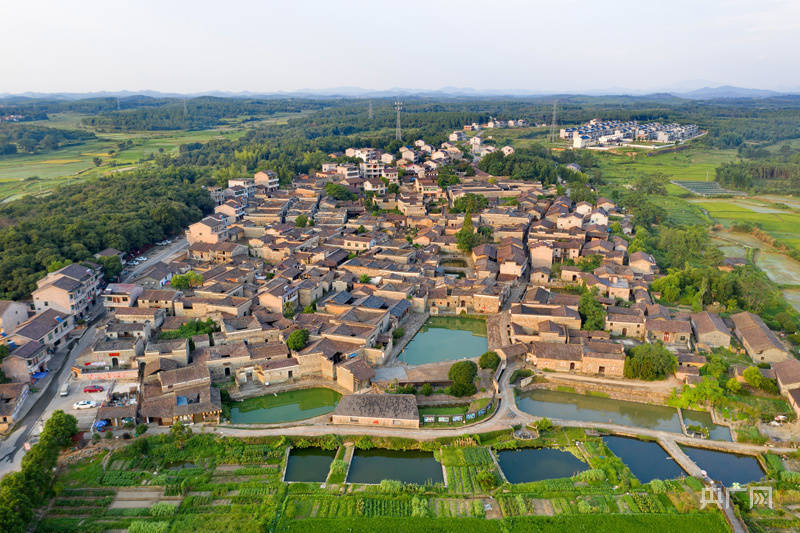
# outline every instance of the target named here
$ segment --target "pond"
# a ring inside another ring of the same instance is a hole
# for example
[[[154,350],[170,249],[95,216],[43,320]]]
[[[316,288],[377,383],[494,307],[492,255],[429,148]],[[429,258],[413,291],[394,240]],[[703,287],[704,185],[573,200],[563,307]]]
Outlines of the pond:
[[[441,464],[435,460],[432,453],[417,451],[397,451],[377,449],[373,450],[355,450],[347,478],[348,483],[378,484],[385,479],[397,480],[406,483],[413,483],[421,485],[428,481],[439,483],[443,483],[443,476]]]
[[[764,473],[759,463],[754,457],[685,446],[680,446],[684,453],[702,469],[706,471],[710,478],[728,487],[735,483],[745,484],[762,479]]]
[[[703,411],[693,411],[682,409],[684,423],[687,427],[695,425],[701,426],[707,428],[709,432],[709,439],[713,440],[728,441],[732,441],[731,432],[727,426],[718,425],[713,423],[710,413]]]
[[[525,448],[525,449],[501,451],[497,453],[498,462],[507,480],[511,483],[524,483],[549,479],[569,477],[588,469],[587,465],[572,454],[561,450],[549,448]]]
[[[297,449],[293,448],[290,453],[287,464],[284,480],[288,482],[316,482],[323,483],[327,478],[331,463],[335,456],[336,452],[325,450],[318,448],[305,448]]]
[[[517,395],[516,401],[519,408],[528,413],[543,417],[592,422],[608,423],[680,433],[682,432],[677,410],[671,407],[647,404],[544,389],[535,389]]]
[[[341,396],[338,392],[325,388],[311,388],[261,396],[227,404],[225,411],[230,410],[229,418],[233,424],[266,424],[295,421],[323,415],[332,411],[336,406]]]
[[[400,360],[411,365],[477,357],[488,350],[488,342],[486,334],[486,324],[484,320],[478,319],[451,317],[431,317],[406,346],[399,356]]]
[[[658,443],[645,441],[633,438],[614,436],[605,436],[602,440],[612,453],[625,463],[637,479],[642,483],[647,483],[655,479],[667,480],[677,478],[686,474],[674,460]]]

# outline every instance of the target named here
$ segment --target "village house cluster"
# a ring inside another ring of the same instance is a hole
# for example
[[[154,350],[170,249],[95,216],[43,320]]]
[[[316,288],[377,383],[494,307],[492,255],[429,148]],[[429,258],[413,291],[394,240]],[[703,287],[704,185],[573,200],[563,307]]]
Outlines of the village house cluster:
[[[648,141],[662,143],[682,142],[698,136],[701,132],[695,124],[682,125],[674,123],[666,124],[655,122],[641,124],[636,121],[605,121],[598,119],[594,119],[581,126],[561,128],[559,138],[571,141],[574,148],[587,148],[593,146],[602,146],[634,143],[638,141]]]
[[[152,265],[128,283],[102,284],[101,266],[89,262],[69,265],[40,279],[30,303],[0,302],[0,333],[10,352],[1,365],[13,383],[0,386],[2,423],[11,423],[32,379],[45,370],[51,353],[65,342],[96,301],[107,309],[91,347],[78,356],[71,372],[84,383],[106,380],[115,382],[96,418],[114,426],[133,421],[170,425],[174,422],[218,422],[223,409],[217,382],[232,382],[235,389],[315,381],[352,394],[380,389],[374,369],[393,356],[397,331],[418,315],[497,315],[495,335],[504,342],[494,348],[504,358],[513,358],[537,369],[622,378],[626,343],[661,342],[678,356],[678,378],[693,385],[705,360],[696,352],[731,346],[734,337],[755,363],[772,363],[782,389],[797,402],[800,386],[799,364],[758,316],[744,312],[725,319],[709,311],[691,314],[664,307],[654,300],[649,285],[661,274],[655,259],[645,252],[627,252],[634,230],[630,216],[606,198],[576,203],[539,183],[477,175],[442,188],[436,180],[441,166],[461,159],[466,152],[481,154],[480,143],[456,130],[449,141],[435,148],[420,140],[399,151],[400,158],[371,148],[350,148],[310,175],[299,175],[284,188],[271,170],[228,181],[228,187],[209,188],[215,211],[186,229],[188,248],[179,257]],[[347,400],[335,411],[338,422],[359,424],[378,416],[388,424],[419,425],[406,398],[388,401]],[[472,226],[488,238],[464,255],[458,248],[458,234],[466,224],[466,214],[449,212],[458,199],[484,197],[488,205],[469,215]],[[603,329],[583,330],[576,287],[592,290],[607,313]],[[188,338],[178,333],[195,322],[212,323],[215,331]],[[298,330],[308,337],[292,350],[286,342]],[[402,406],[402,417],[391,417],[391,404]],[[616,124],[639,133],[646,126]],[[460,269],[447,268],[455,258],[464,262]],[[361,163],[338,163],[345,157]],[[110,248],[99,255],[121,253]],[[182,275],[181,289],[172,285]]]

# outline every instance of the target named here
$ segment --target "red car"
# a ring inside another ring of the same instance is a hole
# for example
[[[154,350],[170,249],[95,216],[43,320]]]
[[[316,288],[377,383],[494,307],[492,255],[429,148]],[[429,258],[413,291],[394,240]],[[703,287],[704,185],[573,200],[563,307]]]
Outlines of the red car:
[[[101,386],[95,385],[86,386],[83,390],[84,393],[90,393],[101,392],[105,389]]]

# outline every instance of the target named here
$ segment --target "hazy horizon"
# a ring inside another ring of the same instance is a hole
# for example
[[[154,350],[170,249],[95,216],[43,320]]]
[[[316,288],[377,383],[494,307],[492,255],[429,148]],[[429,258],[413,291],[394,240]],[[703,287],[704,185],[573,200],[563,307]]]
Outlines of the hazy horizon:
[[[570,0],[555,4],[514,0],[495,5],[469,0],[455,6],[414,0],[397,5],[362,1],[328,2],[301,0],[291,3],[236,0],[222,4],[205,1],[160,3],[150,0],[111,3],[88,0],[75,3],[36,0],[0,6],[5,25],[0,43],[8,52],[1,62],[0,94],[162,91],[168,93],[248,92],[261,94],[353,88],[380,92],[402,87],[426,92],[458,87],[478,92],[519,93],[684,92],[707,86],[731,86],[789,92],[800,91],[800,59],[795,52],[800,21],[800,4],[786,0],[767,0],[755,5],[742,0],[707,2],[673,1],[666,7],[625,1],[613,6]]]

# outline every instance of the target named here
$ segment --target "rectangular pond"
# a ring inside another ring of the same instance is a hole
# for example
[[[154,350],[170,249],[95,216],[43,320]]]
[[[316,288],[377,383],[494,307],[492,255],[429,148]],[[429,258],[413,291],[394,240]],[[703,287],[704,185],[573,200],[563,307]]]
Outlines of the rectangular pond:
[[[572,393],[540,389],[535,389],[517,395],[516,402],[519,409],[537,416],[561,419],[615,424],[681,433],[680,419],[675,408]]]
[[[604,436],[603,442],[613,454],[623,461],[637,479],[642,483],[648,483],[654,479],[667,480],[685,476],[685,472],[665,450],[657,443],[627,437],[615,436]]]
[[[589,468],[587,464],[568,452],[550,448],[526,448],[517,450],[505,450],[497,453],[498,462],[507,480],[511,483],[524,483],[549,479],[570,477]]]
[[[680,446],[684,453],[702,469],[706,471],[708,476],[715,481],[721,482],[724,486],[729,487],[734,483],[746,484],[763,479],[764,473],[759,463],[754,457],[685,446]]]
[[[399,356],[400,360],[408,364],[413,365],[477,357],[488,350],[488,344],[485,321],[481,319],[450,317],[438,317],[434,316],[429,319],[405,347]]]
[[[288,482],[325,482],[329,472],[331,463],[335,457],[336,451],[334,450],[329,451],[318,448],[293,448],[290,453],[287,464],[284,480]]]
[[[356,450],[353,456],[347,478],[348,483],[378,484],[385,479],[395,480],[407,483],[413,483],[421,485],[427,482],[443,483],[443,474],[441,464],[435,460],[431,452],[411,451],[398,451],[375,449],[373,450]]]
[[[712,420],[711,414],[705,411],[692,411],[684,409],[682,411],[683,419],[688,431],[692,431],[691,426],[700,426],[708,430],[708,438],[711,440],[732,441],[731,430],[726,426],[714,424]]]
[[[228,403],[224,410],[226,414],[234,424],[266,424],[297,421],[326,414],[334,410],[341,396],[338,392],[325,388],[311,388],[306,389],[266,395]]]

